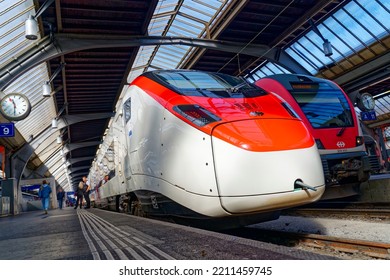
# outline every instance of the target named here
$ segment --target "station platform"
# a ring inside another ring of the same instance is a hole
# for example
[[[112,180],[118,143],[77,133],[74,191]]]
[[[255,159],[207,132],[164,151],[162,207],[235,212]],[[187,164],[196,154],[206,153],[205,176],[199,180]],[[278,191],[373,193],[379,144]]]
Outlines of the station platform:
[[[334,258],[328,256],[307,252],[290,247],[285,247],[204,230],[156,220],[149,219],[98,209],[75,209],[69,207],[62,209],[51,210],[46,214],[40,210],[23,213],[19,215],[0,218],[0,260],[139,260],[298,260],[329,260]]]
[[[360,190],[359,201],[363,203],[390,203],[390,173],[383,173],[381,174],[377,174],[371,175],[369,181],[365,182],[360,185]]]

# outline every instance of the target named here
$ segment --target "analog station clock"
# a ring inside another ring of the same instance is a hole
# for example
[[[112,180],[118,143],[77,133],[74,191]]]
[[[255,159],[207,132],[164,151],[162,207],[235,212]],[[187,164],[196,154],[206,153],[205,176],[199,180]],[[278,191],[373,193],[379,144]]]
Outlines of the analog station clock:
[[[17,93],[11,93],[6,95],[1,99],[0,104],[0,111],[6,119],[13,121],[16,121],[21,120],[25,118],[30,114],[31,110],[31,105],[28,99],[25,95]]]
[[[360,110],[365,111],[372,111],[375,107],[375,101],[372,95],[368,93],[364,93],[360,95],[358,102],[358,104],[357,104]]]

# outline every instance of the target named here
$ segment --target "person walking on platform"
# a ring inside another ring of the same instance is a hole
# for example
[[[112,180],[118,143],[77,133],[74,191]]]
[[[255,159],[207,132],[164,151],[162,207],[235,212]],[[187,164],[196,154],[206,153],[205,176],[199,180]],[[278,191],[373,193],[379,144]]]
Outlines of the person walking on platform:
[[[47,212],[49,207],[50,197],[51,191],[52,193],[51,187],[48,185],[46,180],[43,180],[42,184],[38,192],[38,196],[40,197],[42,202],[42,207],[44,211],[45,209],[45,214],[49,213]]]
[[[65,193],[62,188],[63,187],[59,187],[57,194],[57,198],[59,207],[59,209],[62,209],[63,205],[63,200],[65,196]]]
[[[76,204],[74,208],[75,209],[77,209],[78,205],[79,206],[81,210],[82,207],[84,191],[84,182],[82,181],[81,180],[78,186],[75,191],[76,199]]]
[[[86,201],[86,205],[85,209],[89,209],[90,207],[90,194],[91,188],[86,176],[83,176],[82,180],[83,181],[79,183],[83,183],[84,197]]]

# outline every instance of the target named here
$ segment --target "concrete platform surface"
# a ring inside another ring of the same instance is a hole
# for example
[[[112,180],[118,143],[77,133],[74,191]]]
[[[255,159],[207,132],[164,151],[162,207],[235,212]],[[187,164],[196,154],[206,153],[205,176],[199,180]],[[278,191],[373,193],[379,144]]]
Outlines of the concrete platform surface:
[[[331,257],[303,251],[289,247],[285,247],[241,238],[160,221],[148,219],[96,209],[80,209],[66,208],[62,210],[51,210],[47,215],[42,211],[27,212],[19,215],[0,218],[0,260],[96,260],[103,259],[122,260],[133,259],[146,260],[150,259],[159,260],[169,259],[190,260],[293,260],[323,260],[332,259]]]

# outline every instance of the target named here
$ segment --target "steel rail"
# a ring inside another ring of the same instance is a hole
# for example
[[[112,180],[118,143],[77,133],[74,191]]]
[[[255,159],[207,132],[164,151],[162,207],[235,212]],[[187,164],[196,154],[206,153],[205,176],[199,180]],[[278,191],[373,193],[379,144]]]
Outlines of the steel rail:
[[[359,253],[370,257],[384,259],[390,259],[390,243],[373,242],[371,241],[361,240],[342,238],[330,236],[314,234],[305,234],[301,233],[280,231],[272,230],[266,230],[260,229],[261,233],[266,237],[279,238],[285,242],[289,241],[291,244],[292,240],[296,244],[308,246],[313,247],[319,249],[324,249],[329,248],[341,252],[356,254]]]
[[[282,215],[299,216],[311,216],[322,217],[324,216],[329,217],[330,215],[334,215],[346,217],[355,217],[373,219],[382,219],[386,220],[390,219],[390,209],[379,209],[381,208],[373,209],[359,208],[347,209],[323,208],[301,208],[297,209],[289,209],[284,211]]]

